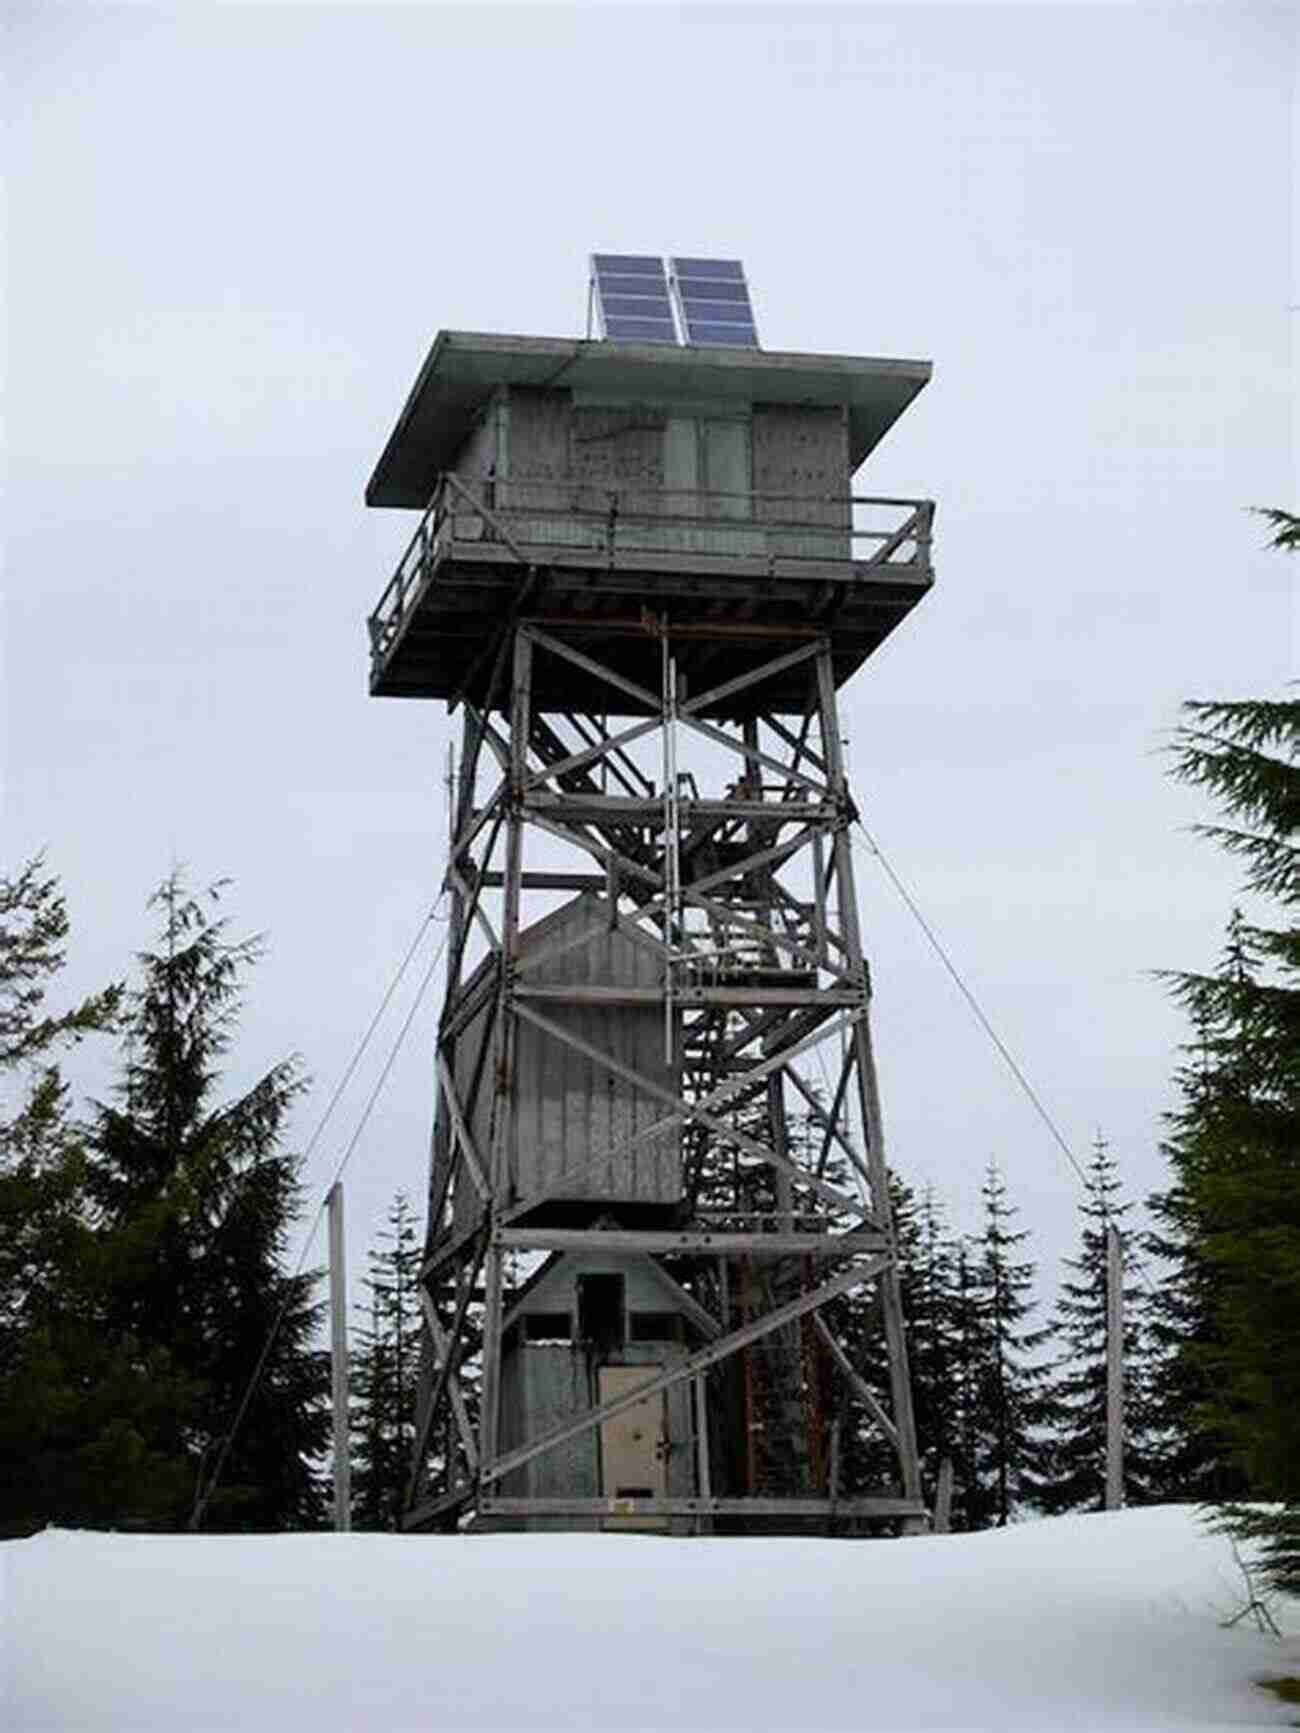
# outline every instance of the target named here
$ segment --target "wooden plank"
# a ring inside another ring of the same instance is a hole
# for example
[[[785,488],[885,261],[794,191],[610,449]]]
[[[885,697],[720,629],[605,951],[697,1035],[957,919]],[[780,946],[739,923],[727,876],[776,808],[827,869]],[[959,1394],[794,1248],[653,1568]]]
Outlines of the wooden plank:
[[[522,871],[521,878],[521,889],[528,890],[563,892],[576,892],[593,891],[603,893],[607,885],[607,875],[546,871]],[[482,875],[481,881],[487,889],[500,889],[505,885],[504,873],[494,871]]]
[[[585,749],[548,765],[545,769],[530,776],[526,784],[526,791],[531,791],[564,774],[578,770],[607,757],[613,757],[619,749],[661,726],[661,718],[657,716],[633,724]]]
[[[485,1201],[489,1200],[491,1190],[480,1153],[477,1149],[459,1100],[454,1077],[443,1053],[439,1050],[436,1060],[437,1071],[465,1161],[478,1192]]]
[[[713,987],[678,985],[673,996],[678,1003],[725,1008],[759,1006],[858,1008],[864,1003],[864,992],[858,988],[774,987]],[[521,983],[514,988],[517,999],[575,1005],[649,1007],[661,1005],[665,997],[662,987],[630,987],[565,983],[529,985]]]
[[[844,1350],[819,1316],[814,1316],[812,1324],[854,1393],[891,1444],[898,1445],[898,1431],[871,1389],[853,1366]]]
[[[456,1425],[471,1468],[477,1470],[478,1451],[458,1375],[453,1369],[447,1375],[446,1386]],[[439,1363],[445,1362],[450,1354],[451,1343],[438,1318],[435,1305],[429,1295],[422,1287],[419,1296],[422,1317],[434,1347]]]
[[[664,1121],[640,1134],[644,1136],[681,1118],[698,1122],[713,1130],[715,1134],[775,1169],[789,1174],[798,1184],[817,1193],[837,1209],[861,1214],[860,1201],[804,1171],[772,1149],[722,1120],[709,1110],[712,1105],[727,1106],[727,1097],[792,1059],[801,1049],[830,1034],[830,1029],[809,1034],[800,1045],[779,1049],[738,1080],[726,1082],[702,1103],[686,1102],[581,1037],[520,1002],[517,1013],[559,1041],[579,1051],[613,1075],[621,1078],[672,1109]]]
[[[835,1517],[889,1518],[929,1516],[923,1502],[896,1496],[821,1498],[725,1497],[703,1496],[692,1498],[544,1498],[504,1497],[484,1494],[476,1505],[481,1516],[543,1517],[628,1515],[645,1516],[725,1515],[734,1517],[824,1519]]]
[[[658,1256],[675,1255],[750,1256],[758,1258],[795,1256],[822,1259],[884,1253],[890,1248],[882,1234],[848,1231],[839,1234],[714,1232],[706,1230],[650,1231],[602,1229],[526,1228],[500,1227],[493,1237],[503,1248],[517,1250],[607,1251],[636,1252]]]

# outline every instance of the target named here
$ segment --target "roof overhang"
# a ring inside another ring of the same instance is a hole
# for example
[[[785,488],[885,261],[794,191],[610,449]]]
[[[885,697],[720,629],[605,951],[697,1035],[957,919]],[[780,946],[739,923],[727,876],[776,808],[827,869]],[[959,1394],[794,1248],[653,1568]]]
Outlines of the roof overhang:
[[[498,388],[512,386],[572,389],[651,400],[683,398],[847,408],[849,420],[851,472],[858,467],[931,377],[928,361],[760,351],[704,346],[681,347],[444,331],[438,333],[366,489],[367,505],[424,508],[439,473],[451,467],[480,410]]]

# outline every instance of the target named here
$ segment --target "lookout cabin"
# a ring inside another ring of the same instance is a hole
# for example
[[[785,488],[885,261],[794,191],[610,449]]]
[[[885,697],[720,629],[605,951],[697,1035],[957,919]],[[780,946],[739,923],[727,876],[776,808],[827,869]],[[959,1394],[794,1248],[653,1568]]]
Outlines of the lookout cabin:
[[[369,621],[372,693],[499,705],[502,689],[496,654],[503,622],[512,614],[592,626],[592,643],[630,679],[659,686],[646,620],[657,615],[700,628],[700,643],[677,648],[682,678],[696,692],[720,669],[740,673],[752,656],[775,657],[785,640],[833,625],[836,684],[846,680],[930,588],[931,503],[854,494],[854,475],[930,377],[929,362],[600,339],[581,340],[444,331],[438,334],[367,486],[367,504],[419,513],[411,540]],[[763,690],[766,709],[800,709],[806,689],[801,676],[785,691]],[[540,710],[566,708],[568,692],[541,684],[531,696]],[[636,714],[637,699],[611,687],[609,711]],[[744,625],[746,634],[728,646],[727,625]]]

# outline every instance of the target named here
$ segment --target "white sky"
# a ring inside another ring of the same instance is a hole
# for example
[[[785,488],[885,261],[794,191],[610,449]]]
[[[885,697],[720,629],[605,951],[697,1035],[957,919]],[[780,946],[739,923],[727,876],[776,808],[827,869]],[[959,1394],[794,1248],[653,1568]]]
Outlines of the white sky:
[[[1162,1182],[1157,1143],[1181,1026],[1150,971],[1214,958],[1237,874],[1185,829],[1205,808],[1168,782],[1159,750],[1183,697],[1275,693],[1295,672],[1294,564],[1267,552],[1251,504],[1296,505],[1294,394],[1296,23],[1290,6],[746,7],[51,7],[10,11],[8,485],[3,854],[11,865],[45,845],[75,919],[69,990],[122,975],[150,932],[143,901],[176,858],[200,881],[230,874],[237,929],[268,932],[236,1062],[238,1079],[296,1049],[317,1081],[296,1128],[305,1141],[439,885],[447,722],[438,707],[367,698],[364,622],[410,533],[405,514],[366,512],[361,490],[437,328],[581,335],[590,249],[742,256],[766,347],[932,358],[936,378],[857,477],[858,491],[936,498],[936,590],[844,694],[853,770],[863,813],[1081,1156],[1101,1126],[1137,1195]],[[859,865],[891,1160],[909,1181],[933,1183],[970,1225],[984,1162],[997,1155],[1047,1268],[1073,1242],[1073,1178],[883,879]],[[422,1201],[430,1110],[435,993],[426,1000],[347,1176],[353,1269],[399,1184]],[[405,1009],[399,1004],[311,1165],[312,1202],[323,1192]]]

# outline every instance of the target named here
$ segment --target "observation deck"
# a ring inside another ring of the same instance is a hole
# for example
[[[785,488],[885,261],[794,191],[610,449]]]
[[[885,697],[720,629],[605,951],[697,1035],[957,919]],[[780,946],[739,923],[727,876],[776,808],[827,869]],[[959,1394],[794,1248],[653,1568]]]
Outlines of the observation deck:
[[[368,621],[371,693],[500,706],[507,701],[508,672],[499,653],[513,621],[523,618],[557,631],[620,678],[600,695],[609,714],[648,714],[658,703],[665,629],[688,693],[703,694],[820,636],[830,638],[835,684],[845,682],[931,588],[932,501],[855,495],[850,476],[929,378],[928,362],[441,333],[366,489],[369,504],[420,508],[416,529]],[[806,664],[732,699],[724,692],[705,713],[723,717],[753,708],[800,713],[809,699]],[[573,702],[568,683],[549,689],[541,667],[533,708],[563,711]]]

